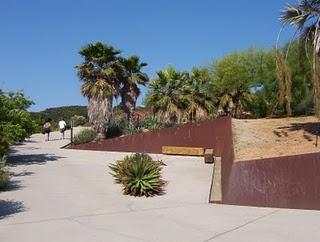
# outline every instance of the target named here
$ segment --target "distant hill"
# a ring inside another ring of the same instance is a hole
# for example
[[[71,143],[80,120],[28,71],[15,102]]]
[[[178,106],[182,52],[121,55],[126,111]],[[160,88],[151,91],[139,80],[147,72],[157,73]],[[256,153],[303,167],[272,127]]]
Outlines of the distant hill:
[[[58,122],[61,118],[62,116],[67,122],[75,115],[82,116],[87,118],[87,107],[85,106],[61,106],[63,107],[59,107],[49,108],[39,112],[30,112],[33,118],[40,121],[41,119],[42,123],[45,119],[49,118],[54,122]]]

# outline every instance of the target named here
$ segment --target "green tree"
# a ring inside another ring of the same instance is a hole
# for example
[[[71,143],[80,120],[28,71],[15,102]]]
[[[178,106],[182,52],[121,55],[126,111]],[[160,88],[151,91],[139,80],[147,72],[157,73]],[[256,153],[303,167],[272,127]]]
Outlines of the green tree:
[[[253,50],[248,50],[250,51],[240,53],[238,52],[232,53],[217,61],[213,63],[213,68],[215,79],[215,87],[218,91],[220,99],[219,104],[219,108],[229,113],[234,117],[239,117],[242,111],[244,111],[247,107],[249,102],[251,101],[252,95],[250,91],[250,88],[255,86],[257,82],[256,78],[258,71],[258,65],[261,60],[260,52],[256,52]]]
[[[114,95],[118,94],[119,90],[122,72],[123,68],[119,60],[120,51],[111,46],[106,45],[100,42],[96,42],[95,44],[89,44],[82,48],[78,53],[84,58],[84,62],[77,66],[78,74],[79,78],[84,82],[81,87],[82,94],[88,98],[88,115],[89,121],[93,128],[98,134],[98,138],[105,138],[105,134],[112,115],[112,104]]]
[[[27,98],[20,92],[16,93],[13,92],[5,93],[0,89],[0,159],[5,155],[9,148],[9,146],[17,142],[23,141],[26,137],[30,136],[34,131],[36,126],[27,110],[33,103],[32,101]]]
[[[138,85],[146,85],[149,80],[148,75],[140,70],[148,64],[140,61],[139,56],[130,56],[127,58],[122,58],[122,63],[124,70],[122,82],[122,86],[120,90],[121,100],[121,106],[124,112],[126,113],[128,121],[131,125],[133,121],[132,118],[133,111],[135,110],[136,104],[137,99],[140,94],[140,90]]]
[[[297,28],[300,34],[301,43],[302,45],[309,44],[312,46],[312,76],[313,92],[315,111],[317,115],[320,115],[320,92],[319,88],[320,76],[319,58],[320,52],[320,33],[319,29],[320,25],[320,5],[318,0],[303,0],[294,5],[288,5],[282,12],[280,18],[283,24],[286,25],[290,24]]]

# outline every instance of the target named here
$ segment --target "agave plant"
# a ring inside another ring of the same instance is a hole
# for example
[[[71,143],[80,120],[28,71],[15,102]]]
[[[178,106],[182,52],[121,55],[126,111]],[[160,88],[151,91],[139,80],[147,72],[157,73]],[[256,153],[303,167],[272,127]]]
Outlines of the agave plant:
[[[131,162],[131,160],[128,155],[122,160],[116,161],[116,163],[114,164],[110,164],[109,167],[111,170],[110,174],[114,177],[116,183],[123,183],[124,179],[126,176],[128,172],[128,167]]]
[[[123,186],[123,190],[124,194],[136,196],[150,196],[161,193],[163,184],[164,184],[161,178],[161,164],[152,161],[152,159],[149,155],[137,153],[131,156],[126,156],[123,161],[119,161],[115,164],[109,166],[112,171],[112,175],[117,183],[121,183]]]

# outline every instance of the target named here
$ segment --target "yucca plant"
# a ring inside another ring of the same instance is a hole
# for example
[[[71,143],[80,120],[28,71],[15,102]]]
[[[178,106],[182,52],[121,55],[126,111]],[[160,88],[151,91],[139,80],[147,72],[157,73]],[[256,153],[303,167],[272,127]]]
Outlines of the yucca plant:
[[[150,196],[161,193],[164,182],[161,179],[161,164],[152,161],[152,158],[146,154],[137,153],[130,156],[126,156],[123,161],[119,161],[115,164],[109,166],[112,171],[111,174],[115,179],[117,183],[121,183],[123,186],[123,190],[124,194],[136,196]]]

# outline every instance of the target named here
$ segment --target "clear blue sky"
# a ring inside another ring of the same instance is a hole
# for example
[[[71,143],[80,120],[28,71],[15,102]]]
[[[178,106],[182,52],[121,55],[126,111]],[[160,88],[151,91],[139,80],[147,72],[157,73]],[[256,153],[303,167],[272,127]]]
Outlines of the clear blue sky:
[[[135,54],[140,56],[142,60],[149,64],[144,70],[152,77],[159,70],[171,64],[180,70],[208,64],[212,60],[236,50],[243,50],[251,46],[269,48],[275,43],[280,26],[278,19],[280,11],[288,1],[280,0],[259,1],[247,0],[220,1],[216,0],[161,0],[157,1],[143,0],[103,0],[99,1],[67,0],[44,1],[40,0],[1,0],[0,8],[0,88],[6,91],[11,90],[21,90],[36,103],[31,111],[39,111],[49,107],[69,105],[86,105],[87,100],[80,95],[80,82],[73,67],[82,61],[78,53],[79,48],[90,42],[102,41],[122,50],[125,56]],[[282,35],[281,43],[287,42],[293,32],[289,30]]]

